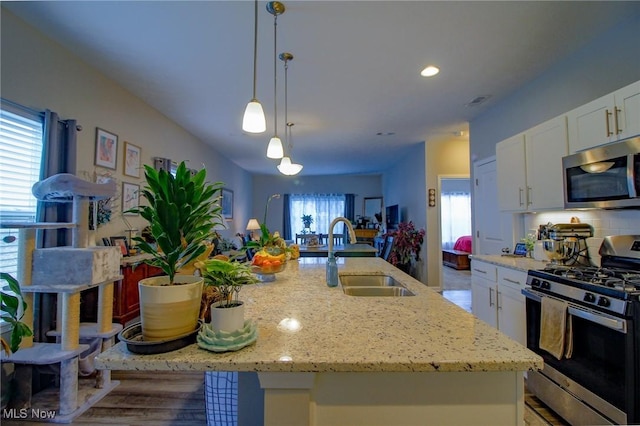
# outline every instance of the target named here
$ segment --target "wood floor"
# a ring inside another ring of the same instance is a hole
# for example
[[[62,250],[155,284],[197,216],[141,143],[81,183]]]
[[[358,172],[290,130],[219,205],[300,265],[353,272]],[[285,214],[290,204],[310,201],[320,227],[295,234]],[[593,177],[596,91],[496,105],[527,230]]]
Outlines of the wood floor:
[[[148,426],[194,426],[207,424],[204,390],[204,374],[197,372],[122,372],[114,371],[112,375],[114,380],[120,380],[120,385],[76,420],[73,424],[85,426],[97,425]],[[526,404],[525,426],[557,426],[566,424],[530,394],[526,394],[525,400]],[[11,421],[3,419],[2,425],[39,425],[43,424],[27,421]],[[490,421],[480,420],[478,424],[491,424]]]

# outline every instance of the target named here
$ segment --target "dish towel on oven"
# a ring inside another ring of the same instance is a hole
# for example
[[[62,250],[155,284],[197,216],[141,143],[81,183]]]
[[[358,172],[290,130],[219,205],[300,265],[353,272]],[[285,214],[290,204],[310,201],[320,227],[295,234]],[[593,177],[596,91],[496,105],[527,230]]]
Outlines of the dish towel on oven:
[[[568,317],[568,303],[548,297],[543,297],[541,301],[541,317],[539,347],[554,356],[559,360],[564,356],[571,357],[572,348],[571,323]],[[565,354],[565,347],[567,351]]]

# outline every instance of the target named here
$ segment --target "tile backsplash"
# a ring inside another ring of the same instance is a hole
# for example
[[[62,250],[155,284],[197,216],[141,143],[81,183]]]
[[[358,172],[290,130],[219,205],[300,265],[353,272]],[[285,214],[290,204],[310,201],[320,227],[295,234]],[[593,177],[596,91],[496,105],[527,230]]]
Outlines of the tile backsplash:
[[[640,210],[622,210],[571,210],[525,214],[524,217],[524,229],[528,233],[537,231],[539,225],[550,223],[554,224],[563,223],[570,223],[571,217],[577,217],[581,223],[588,223],[594,228],[594,237],[603,237],[611,235],[640,235]]]

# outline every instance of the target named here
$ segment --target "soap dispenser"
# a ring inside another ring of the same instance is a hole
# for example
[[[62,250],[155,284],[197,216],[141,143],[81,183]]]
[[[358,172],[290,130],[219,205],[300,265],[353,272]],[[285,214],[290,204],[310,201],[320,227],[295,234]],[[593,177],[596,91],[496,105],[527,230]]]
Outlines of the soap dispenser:
[[[334,253],[329,253],[327,262],[326,271],[326,282],[329,287],[336,287],[338,284],[338,271],[336,259]]]

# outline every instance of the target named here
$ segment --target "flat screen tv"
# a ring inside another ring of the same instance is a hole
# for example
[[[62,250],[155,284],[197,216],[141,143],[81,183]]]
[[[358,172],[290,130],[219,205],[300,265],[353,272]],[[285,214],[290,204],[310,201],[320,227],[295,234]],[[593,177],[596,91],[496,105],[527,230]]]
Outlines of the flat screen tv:
[[[399,208],[397,204],[395,205],[387,206],[385,210],[386,216],[386,226],[387,230],[392,230],[397,228],[399,221]]]

